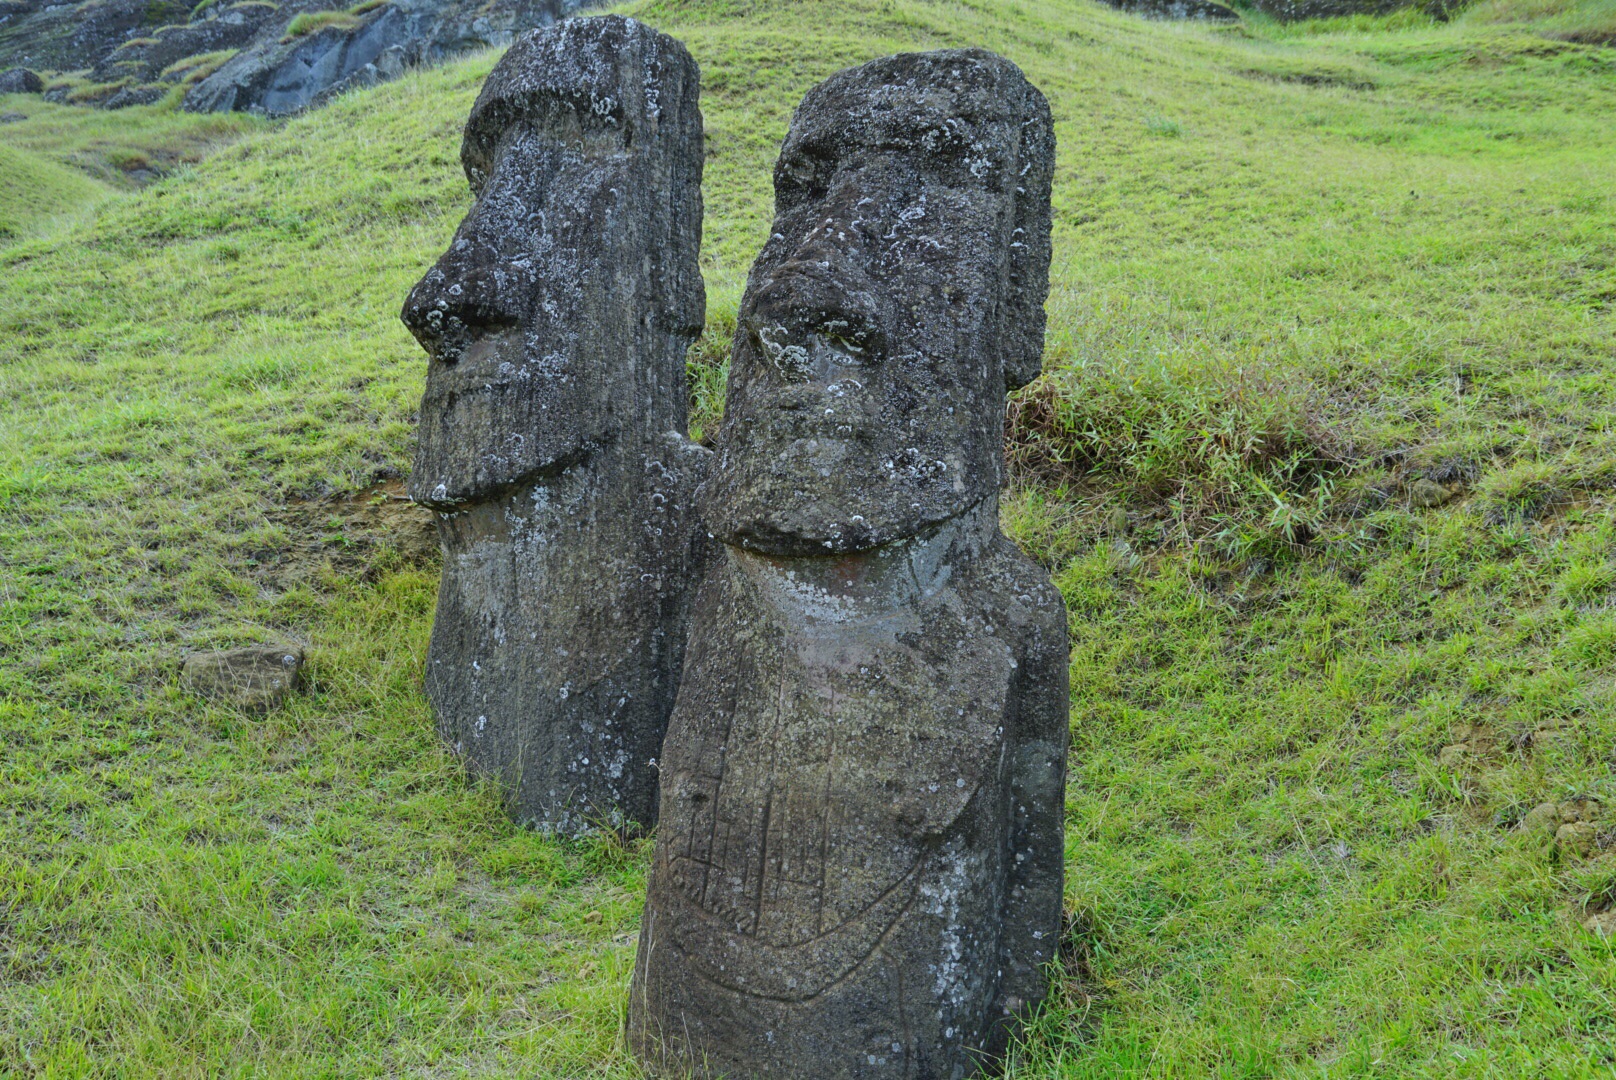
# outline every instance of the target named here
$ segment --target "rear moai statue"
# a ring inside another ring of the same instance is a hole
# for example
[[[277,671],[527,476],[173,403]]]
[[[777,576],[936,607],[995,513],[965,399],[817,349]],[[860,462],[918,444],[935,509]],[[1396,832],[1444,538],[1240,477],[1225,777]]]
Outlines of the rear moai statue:
[[[705,298],[699,266],[703,140],[698,68],[682,44],[631,19],[608,16],[573,20],[520,37],[490,74],[465,128],[461,160],[477,200],[445,253],[410,293],[401,317],[431,356],[409,493],[437,511],[444,566],[424,679],[440,732],[477,772],[502,782],[513,818],[543,830],[576,835],[598,828],[648,828],[656,813],[656,759],[676,693],[699,548],[692,498],[706,452],[688,441],[685,352],[703,326]]]
[[[1042,999],[1062,920],[1064,778],[1068,727],[1068,650],[1063,602],[1048,577],[998,530],[1005,395],[1039,373],[1048,282],[1053,135],[1047,102],[1012,63],[988,52],[968,50],[894,56],[837,74],[810,92],[795,113],[775,171],[776,219],[741,301],[723,427],[697,506],[721,546],[695,600],[684,678],[663,751],[660,821],[630,1003],[629,1034],[634,1049],[665,1075],[803,1080],[960,1078],[1000,1059],[1015,1020]]]

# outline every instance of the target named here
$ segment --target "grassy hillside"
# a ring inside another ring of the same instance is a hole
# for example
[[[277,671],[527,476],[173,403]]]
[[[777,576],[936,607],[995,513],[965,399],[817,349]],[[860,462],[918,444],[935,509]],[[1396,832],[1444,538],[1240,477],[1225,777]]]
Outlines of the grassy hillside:
[[[109,193],[105,186],[67,166],[61,165],[28,151],[0,144],[0,244],[33,235],[72,211],[90,206]]]
[[[0,246],[59,228],[91,212],[112,192],[130,190],[153,178],[198,162],[211,150],[262,124],[244,115],[197,115],[156,108],[109,112],[52,104],[34,95],[0,95],[0,114],[8,118],[0,128]]]
[[[901,49],[983,44],[1011,56],[1051,97],[1059,130],[1055,260],[1047,375],[1013,403],[1010,431],[1020,485],[1006,499],[1006,527],[1053,571],[1072,609],[1073,765],[1068,801],[1070,945],[1062,988],[1013,1064],[1014,1077],[1605,1076],[1616,1059],[1616,951],[1582,924],[1616,903],[1616,647],[1612,411],[1616,401],[1616,52],[1470,16],[1442,27],[1403,17],[1307,27],[1226,30],[1139,22],[1079,0],[667,0],[625,9],[687,40],[705,71],[710,332],[692,359],[710,427],[727,328],[770,212],[769,168],[794,102],[835,68]],[[417,515],[389,495],[404,472],[425,363],[395,313],[469,204],[456,161],[459,127],[492,56],[382,86],[275,129],[258,127],[184,174],[104,204],[93,221],[0,252],[0,1076],[639,1076],[617,1042],[647,852],[644,843],[564,845],[513,829],[438,747],[417,685],[436,581]],[[283,638],[310,644],[311,686],[284,713],[253,721],[183,695],[174,674],[186,650]]]

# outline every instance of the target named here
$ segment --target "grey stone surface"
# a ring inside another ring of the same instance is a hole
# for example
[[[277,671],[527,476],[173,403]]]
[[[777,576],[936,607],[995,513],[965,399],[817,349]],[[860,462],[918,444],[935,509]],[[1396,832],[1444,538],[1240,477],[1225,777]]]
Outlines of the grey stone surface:
[[[302,649],[294,646],[244,647],[228,651],[193,654],[183,661],[181,681],[186,688],[205,697],[226,702],[254,714],[266,713],[281,705],[297,687],[304,656]]]
[[[614,16],[573,20],[521,37],[490,75],[468,120],[461,159],[478,200],[447,251],[410,294],[402,317],[431,355],[409,492],[439,511],[444,567],[425,683],[444,737],[479,771],[501,780],[518,821],[569,835],[595,827],[647,825],[655,818],[656,759],[681,672],[688,597],[704,535],[696,526],[691,499],[707,454],[685,437],[688,402],[684,355],[704,324],[704,288],[698,265],[703,150],[698,68],[681,44],[632,20]]]
[[[0,73],[0,93],[11,94],[38,94],[44,91],[44,82],[36,72],[25,68],[13,68]]]
[[[192,5],[184,0],[84,0],[78,3],[33,0],[20,4],[9,4],[0,16],[0,66],[18,64],[42,70],[69,71],[93,68],[120,46],[165,25],[185,21]]]
[[[280,32],[260,34],[254,42],[188,92],[183,106],[192,111],[251,111],[274,115],[288,115],[328,99],[334,93],[383,81],[410,66],[437,61],[459,52],[510,43],[516,34],[555,23],[580,8],[580,0],[394,0],[362,16],[354,26],[336,25],[293,39]]]
[[[1061,924],[1063,794],[1068,726],[1066,622],[1060,593],[998,530],[1005,393],[1039,372],[1048,281],[1053,136],[1047,102],[1008,60],[969,50],[894,56],[837,74],[809,93],[797,110],[775,171],[776,220],[741,301],[724,422],[699,507],[721,546],[695,600],[684,678],[663,751],[661,814],[628,1016],[631,1046],[663,1075],[877,1080],[963,1077],[1000,1056],[1015,1020],[1042,999]]]
[[[1239,14],[1231,8],[1214,0],[1105,0],[1109,5],[1141,17],[1177,20],[1239,21]]]
[[[111,52],[93,68],[91,79],[108,83],[130,78],[137,85],[165,82],[171,84],[179,80],[165,71],[189,57],[237,49],[249,43],[270,21],[283,22],[278,9],[266,3],[249,3],[236,8],[218,5],[189,22],[160,28],[147,37],[134,39]]]
[[[355,15],[353,0],[221,0],[196,5],[185,0],[82,0],[64,3],[12,0],[0,6],[0,68],[20,64],[55,72],[88,71],[90,83],[107,87],[93,98],[102,107],[118,107],[160,99],[177,83],[188,84],[183,106],[193,111],[248,111],[282,116],[324,103],[337,93],[381,82],[416,64],[432,63],[465,51],[509,44],[515,35],[571,15],[588,0],[390,0]],[[308,33],[292,33],[293,22],[302,15],[336,14],[335,22]],[[64,87],[53,96],[64,101],[70,90]]]

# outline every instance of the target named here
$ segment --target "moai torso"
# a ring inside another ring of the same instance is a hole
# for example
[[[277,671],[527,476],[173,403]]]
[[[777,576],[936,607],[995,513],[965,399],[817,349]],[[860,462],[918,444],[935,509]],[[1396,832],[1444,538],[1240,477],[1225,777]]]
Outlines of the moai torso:
[[[611,16],[574,20],[520,37],[489,77],[468,121],[462,157],[477,200],[448,250],[411,293],[402,317],[431,355],[410,493],[437,510],[445,564],[426,668],[426,687],[442,734],[476,771],[499,780],[517,821],[565,834],[648,825],[655,819],[656,759],[682,668],[686,613],[700,544],[690,502],[706,453],[686,440],[685,350],[701,329],[705,306],[697,259],[701,222],[702,134],[696,65],[679,43],[632,20]]]
[[[1065,610],[1048,577],[998,533],[1003,394],[1038,371],[1047,280],[1051,135],[1044,100],[1006,60],[974,50],[894,57],[839,74],[809,94],[796,114],[776,171],[777,219],[742,302],[724,427],[700,506],[721,547],[695,601],[685,676],[662,756],[662,812],[629,1014],[631,1042],[653,1065],[706,1077],[922,1079],[964,1077],[1003,1052],[1010,1021],[1040,999],[1059,932],[1067,697]]]

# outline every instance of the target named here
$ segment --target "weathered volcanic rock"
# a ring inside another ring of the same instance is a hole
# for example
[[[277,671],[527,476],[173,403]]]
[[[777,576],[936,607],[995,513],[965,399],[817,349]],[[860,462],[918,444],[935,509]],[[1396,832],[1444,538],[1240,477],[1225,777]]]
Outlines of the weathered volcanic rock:
[[[795,114],[775,172],[776,220],[742,299],[718,454],[698,504],[721,547],[694,604],[684,679],[663,750],[661,813],[629,1011],[630,1043],[655,1069],[677,1076],[835,1080],[959,1078],[1001,1055],[1012,1023],[1040,1000],[1061,924],[1063,791],[1068,737],[1067,644],[1063,604],[1050,579],[998,531],[1005,394],[1040,370],[1048,277],[1053,136],[1047,102],[1010,62],[979,49],[895,56],[839,73],[809,93]]]
[[[143,36],[164,25],[186,21],[193,4],[180,0],[85,0],[79,3],[43,3],[22,5],[22,10],[12,9],[0,23],[0,63],[20,64],[39,69],[58,71],[91,69],[124,43]]]
[[[0,93],[11,94],[41,94],[45,87],[43,80],[36,72],[25,68],[13,68],[0,73]]]
[[[111,52],[92,71],[92,79],[107,82],[130,78],[138,84],[149,84],[164,78],[168,69],[189,58],[240,48],[251,42],[264,26],[277,16],[279,9],[268,3],[247,3],[225,8],[216,7],[189,23],[160,28],[149,37],[135,39]],[[165,81],[179,81],[171,77]]]
[[[1181,20],[1238,21],[1240,16],[1232,8],[1211,0],[1104,0],[1110,5],[1126,12],[1148,18]]]
[[[509,43],[517,33],[553,24],[578,9],[580,0],[394,0],[369,12],[298,37],[287,36],[280,23],[209,76],[187,94],[184,107],[193,111],[247,110],[276,116],[296,112],[330,96],[331,92],[370,84],[413,65],[437,61],[453,53]]]
[[[698,68],[681,44],[639,23],[616,16],[575,20],[521,37],[490,75],[466,125],[462,159],[477,201],[448,250],[410,294],[402,318],[431,355],[410,491],[439,512],[444,567],[425,685],[444,737],[480,772],[500,780],[518,821],[563,833],[648,824],[655,818],[658,755],[681,671],[688,600],[704,535],[696,525],[691,499],[707,453],[685,438],[688,397],[683,356],[704,323],[704,288],[698,265],[703,150]]]
[[[89,87],[73,97],[111,108],[161,98],[178,82],[188,85],[184,106],[194,111],[244,110],[282,116],[319,104],[338,93],[393,78],[409,67],[471,50],[509,44],[519,32],[552,24],[576,11],[585,0],[387,0],[359,11],[351,0],[223,0],[194,5],[180,0],[96,0],[51,4],[28,0],[0,0],[0,67],[20,63],[53,71],[88,71]],[[72,87],[50,92],[65,101]]]
[[[266,713],[281,705],[297,686],[304,657],[303,651],[296,647],[248,647],[229,651],[194,654],[184,659],[181,677],[182,685],[199,695],[226,702],[252,713]]]

